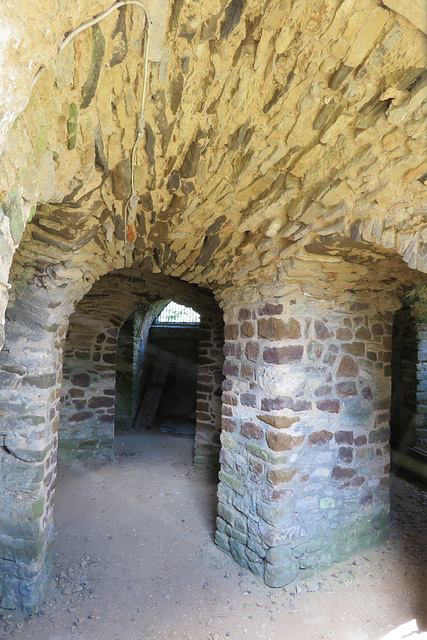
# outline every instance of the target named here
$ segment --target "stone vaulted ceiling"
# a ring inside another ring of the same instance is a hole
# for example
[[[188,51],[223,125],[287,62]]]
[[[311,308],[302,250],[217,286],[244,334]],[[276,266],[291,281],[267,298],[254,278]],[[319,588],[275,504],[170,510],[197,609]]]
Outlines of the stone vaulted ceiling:
[[[131,153],[137,131],[143,89],[145,18],[140,6],[121,7],[96,26],[84,30],[56,56],[56,49],[68,32],[110,5],[80,1],[78,14],[65,7],[62,14],[49,2],[34,25],[34,33],[44,35],[29,54],[26,27],[21,25],[22,36],[9,67],[17,70],[17,51],[46,67],[33,87],[15,88],[22,102],[27,92],[30,102],[11,127],[3,153],[1,196],[6,214],[18,206],[31,218],[19,250],[17,266],[54,270],[55,278],[91,283],[108,270],[138,263],[147,271],[178,277],[216,291],[242,284],[272,283],[291,277],[315,294],[327,288],[350,289],[368,279],[388,283],[391,275],[410,285],[418,276],[405,267],[427,272],[425,190],[427,171],[424,142],[426,82],[423,37],[415,4],[387,2],[347,0],[302,1],[214,0],[196,3],[176,0],[166,8],[149,5],[155,27],[151,45],[144,127],[135,155],[134,182],[138,198],[136,206],[124,212],[131,193]],[[17,29],[14,2],[8,1],[9,23]],[[15,229],[15,247],[23,229]]]

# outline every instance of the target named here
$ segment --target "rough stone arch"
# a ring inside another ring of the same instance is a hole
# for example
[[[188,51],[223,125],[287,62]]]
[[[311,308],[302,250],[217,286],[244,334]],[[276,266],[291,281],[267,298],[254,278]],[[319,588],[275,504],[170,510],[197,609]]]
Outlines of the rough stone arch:
[[[221,387],[223,357],[222,352],[222,315],[213,297],[191,285],[157,274],[143,274],[136,267],[113,272],[102,277],[82,299],[70,318],[64,357],[63,403],[61,410],[61,423],[60,445],[64,450],[64,458],[69,460],[77,455],[110,457],[113,451],[115,392],[115,377],[117,342],[120,329],[126,319],[137,312],[139,317],[138,350],[137,359],[143,358],[143,347],[153,320],[171,298],[197,310],[201,317],[200,353],[198,370],[199,386],[199,401],[209,405],[209,409],[197,412],[195,447],[195,461],[200,467],[209,463],[214,467],[218,465],[220,423],[221,419],[220,399],[216,393]],[[138,397],[138,380],[135,384],[133,408],[128,417],[129,429],[135,420],[139,406]],[[136,362],[137,367],[142,368],[142,362]]]

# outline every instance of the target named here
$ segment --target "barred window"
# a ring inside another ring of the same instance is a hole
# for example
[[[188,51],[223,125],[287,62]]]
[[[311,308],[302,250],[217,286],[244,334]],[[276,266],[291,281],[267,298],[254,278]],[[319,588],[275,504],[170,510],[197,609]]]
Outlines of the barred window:
[[[156,319],[156,324],[196,324],[200,323],[200,315],[190,307],[183,306],[171,301],[162,311]]]

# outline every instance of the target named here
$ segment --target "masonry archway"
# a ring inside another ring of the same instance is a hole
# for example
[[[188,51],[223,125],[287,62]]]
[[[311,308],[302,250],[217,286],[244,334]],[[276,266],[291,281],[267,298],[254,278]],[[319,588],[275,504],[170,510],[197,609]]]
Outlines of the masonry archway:
[[[17,120],[10,106],[1,128],[8,133],[1,173],[1,310],[8,306],[0,373],[2,495],[1,534],[2,607],[37,611],[48,578],[53,530],[52,516],[64,346],[70,317],[81,312],[105,278],[136,268],[144,279],[173,277],[212,293],[224,315],[224,375],[217,543],[271,586],[282,586],[387,535],[390,380],[389,341],[393,316],[408,288],[425,282],[427,256],[422,202],[426,168],[423,162],[422,118],[424,46],[417,24],[372,1],[354,10],[346,4],[320,15],[316,6],[295,14],[291,7],[231,3],[212,14],[209,5],[170,4],[159,58],[150,60],[145,121],[135,154],[131,154],[138,129],[143,72],[144,24],[129,6],[93,29],[86,29],[56,56],[56,48],[70,28],[90,19],[93,4],[82,0],[80,14],[55,14],[52,30],[34,54],[24,38],[22,64],[12,52],[9,70],[27,77],[33,60],[43,64],[54,58],[36,84],[27,108]],[[128,280],[118,291],[126,304],[101,327],[95,312],[92,335],[105,335],[98,353],[107,374],[109,341],[134,308]],[[101,392],[103,406],[90,407],[111,429],[111,395]],[[19,35],[27,24],[15,6],[10,18]],[[49,9],[40,8],[40,34],[45,33]],[[30,84],[19,92],[21,107],[32,91]]]
[[[202,330],[196,378],[199,384],[198,400],[209,404],[209,410],[197,412],[196,430],[195,461],[202,466],[210,462],[214,467],[218,464],[220,424],[221,420],[220,393],[222,377],[222,316],[213,297],[191,285],[152,274],[145,276],[136,269],[125,269],[102,277],[82,299],[70,319],[64,354],[63,400],[61,410],[60,453],[64,460],[76,457],[84,458],[90,456],[111,457],[113,453],[116,383],[116,362],[117,342],[120,330],[127,318],[135,314],[135,336],[132,329],[132,374],[129,380],[131,391],[130,401],[125,412],[121,409],[120,420],[127,421],[125,428],[130,429],[137,419],[140,408],[141,378],[144,356],[149,330],[154,320],[171,296],[198,309],[202,319]]]

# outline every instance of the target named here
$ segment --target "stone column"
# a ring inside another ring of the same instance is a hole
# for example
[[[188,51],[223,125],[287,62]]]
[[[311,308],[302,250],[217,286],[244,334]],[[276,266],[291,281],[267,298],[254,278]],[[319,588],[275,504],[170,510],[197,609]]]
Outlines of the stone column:
[[[21,610],[27,614],[35,613],[42,601],[51,570],[53,527],[52,511],[56,476],[57,435],[59,421],[59,404],[62,368],[62,351],[65,341],[66,326],[43,321],[49,312],[43,313],[35,302],[31,311],[24,296],[9,313],[6,344],[0,354],[0,429],[1,444],[0,453],[0,571],[2,578],[0,589],[0,609]]]
[[[275,587],[286,585],[298,576],[305,576],[344,558],[356,550],[383,540],[388,532],[389,410],[390,402],[391,312],[379,316],[367,301],[354,301],[346,305],[300,295],[264,300],[258,304],[238,305],[238,297],[225,303],[225,348],[221,464],[216,542],[241,564],[263,578],[267,585]]]
[[[199,338],[199,351],[197,385],[197,402],[196,425],[194,456],[194,463],[196,467],[212,468],[217,470],[219,465],[219,456],[221,424],[221,386],[223,379],[222,369],[224,360],[223,351],[224,336],[222,316],[202,317],[200,325]]]

